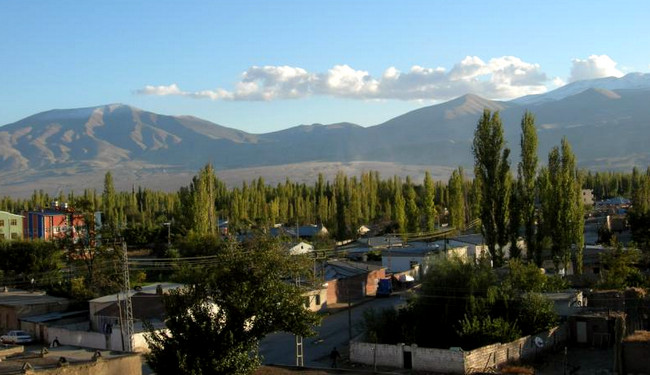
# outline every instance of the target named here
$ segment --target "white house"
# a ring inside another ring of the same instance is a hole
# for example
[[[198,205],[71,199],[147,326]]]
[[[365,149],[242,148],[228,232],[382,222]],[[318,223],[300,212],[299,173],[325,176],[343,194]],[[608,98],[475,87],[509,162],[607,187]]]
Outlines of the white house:
[[[291,255],[295,255],[308,253],[314,251],[314,246],[308,243],[304,242],[301,241],[300,243],[294,244],[289,245],[289,254]]]

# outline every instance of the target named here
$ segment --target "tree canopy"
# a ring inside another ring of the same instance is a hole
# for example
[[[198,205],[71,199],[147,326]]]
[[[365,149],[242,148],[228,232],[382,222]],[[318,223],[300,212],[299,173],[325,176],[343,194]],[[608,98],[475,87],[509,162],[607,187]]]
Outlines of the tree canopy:
[[[310,335],[319,317],[305,308],[303,290],[294,283],[295,279],[306,278],[309,270],[309,263],[299,256],[288,256],[277,241],[261,238],[246,244],[225,243],[210,266],[193,269],[186,274],[186,286],[165,296],[164,301],[167,315],[166,330],[156,331],[151,327],[147,338],[151,351],[146,358],[152,369],[159,374],[247,374],[253,371],[260,363],[257,347],[259,341],[268,334],[279,330],[305,336]]]

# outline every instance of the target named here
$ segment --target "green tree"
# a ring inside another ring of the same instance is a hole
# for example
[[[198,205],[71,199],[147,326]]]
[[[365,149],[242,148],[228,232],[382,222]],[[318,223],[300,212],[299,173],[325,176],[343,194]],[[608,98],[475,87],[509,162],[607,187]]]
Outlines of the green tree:
[[[541,266],[541,255],[536,246],[535,226],[536,218],[535,209],[536,187],[538,157],[537,154],[537,136],[535,124],[535,116],[526,110],[521,122],[521,159],[518,165],[518,179],[517,188],[518,206],[520,209],[521,217],[524,227],[524,234],[527,251],[528,259],[535,259],[538,266]]]
[[[501,265],[503,261],[503,256],[500,245],[507,243],[507,223],[508,213],[507,209],[510,191],[509,180],[510,175],[508,158],[510,150],[505,147],[502,122],[497,111],[493,114],[486,108],[479,120],[474,135],[472,150],[475,161],[475,178],[480,185],[479,195],[480,207],[481,230],[495,266]]]
[[[453,171],[448,184],[449,192],[449,201],[448,205],[449,213],[449,225],[460,231],[465,230],[465,206],[464,189],[463,172],[462,167],[460,167]]]
[[[217,226],[216,208],[215,206],[217,190],[217,179],[213,168],[211,164],[207,164],[199,171],[198,175],[194,177],[190,189],[191,199],[189,203],[191,208],[191,230],[200,235],[212,234],[216,234]]]
[[[394,219],[397,224],[400,233],[405,234],[407,230],[406,203],[401,190],[401,187],[399,187],[400,182],[397,182],[395,191],[394,196],[394,207],[393,209]]]
[[[561,265],[566,269],[572,257],[572,245],[576,250],[574,258],[578,275],[582,273],[582,255],[584,244],[584,222],[580,180],[576,165],[575,157],[568,142],[565,137],[561,143],[561,148],[554,147],[549,154],[548,167],[542,170],[540,174],[540,194],[542,202],[542,220],[540,238],[550,241],[553,259],[557,269]]]
[[[631,230],[634,240],[641,249],[646,252],[650,251],[650,176],[646,174],[642,176],[637,176],[632,196],[632,207],[628,214]]]
[[[406,189],[406,208],[407,230],[409,233],[413,233],[417,232],[419,227],[420,217],[419,211],[416,200],[416,193],[410,178],[407,178]]]
[[[104,182],[104,188],[102,196],[102,203],[104,218],[103,226],[105,226],[105,230],[113,234],[117,234],[119,230],[118,214],[117,209],[116,195],[112,175],[110,171],[105,173]]]
[[[636,267],[641,258],[641,254],[639,250],[633,249],[626,249],[618,242],[614,247],[609,249],[600,255],[601,263],[604,269],[601,274],[600,287],[612,289],[622,289],[629,286],[639,286],[643,280],[643,276],[638,268]]]
[[[422,209],[424,217],[424,222],[423,231],[428,232],[433,232],[435,229],[436,212],[435,205],[435,187],[433,179],[432,179],[429,171],[426,170],[423,184],[424,188],[423,207]]]
[[[163,297],[168,318],[166,322],[167,330],[155,331],[151,328],[146,338],[151,350],[145,359],[157,374],[249,374],[261,363],[257,349],[260,339],[273,332],[283,331],[305,336],[312,335],[312,326],[318,322],[317,316],[305,308],[301,289],[284,279],[305,276],[310,264],[301,258],[288,257],[278,242],[266,239],[259,239],[248,246],[232,243],[221,251],[212,266],[195,270],[186,282],[188,286]]]

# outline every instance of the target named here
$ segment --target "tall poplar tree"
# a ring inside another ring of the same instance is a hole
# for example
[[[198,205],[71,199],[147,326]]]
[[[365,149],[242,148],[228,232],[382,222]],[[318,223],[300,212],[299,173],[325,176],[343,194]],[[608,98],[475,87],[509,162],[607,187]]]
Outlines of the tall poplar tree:
[[[413,233],[417,232],[419,227],[420,217],[419,210],[416,201],[416,193],[411,180],[410,177],[407,177],[406,192],[406,208],[407,230],[409,233]]]
[[[509,165],[508,161],[509,151],[505,146],[502,123],[500,119],[498,111],[493,114],[486,108],[479,120],[475,131],[472,149],[475,160],[475,177],[480,186],[479,192],[481,228],[483,236],[495,266],[501,266],[503,259],[503,255],[499,245],[507,231],[507,203],[509,199]]]
[[[540,192],[542,203],[542,224],[539,229],[543,231],[541,237],[551,244],[551,250],[556,268],[561,265],[566,269],[572,258],[572,245],[576,250],[574,256],[576,273],[582,273],[582,256],[584,244],[584,222],[580,180],[576,165],[576,161],[567,138],[563,138],[560,148],[554,147],[549,154],[548,167],[540,172]]]
[[[448,184],[449,194],[449,201],[448,205],[449,215],[449,225],[461,231],[465,229],[465,206],[463,172],[462,167],[457,168],[459,169],[453,171]]]
[[[116,234],[119,229],[118,226],[118,220],[116,196],[112,175],[113,174],[109,171],[105,173],[104,182],[104,188],[102,196],[102,205],[104,216],[104,221],[103,225],[110,231]]]
[[[423,230],[426,232],[433,232],[435,229],[436,209],[435,208],[435,186],[430,174],[428,170],[427,172],[426,170],[423,184],[424,188],[423,207],[424,223]]]
[[[538,162],[537,149],[538,143],[534,115],[526,111],[521,121],[521,159],[518,166],[517,202],[520,209],[521,217],[524,227],[524,234],[527,250],[528,259],[535,259],[538,266],[541,266],[541,253],[536,245],[535,232],[535,204],[536,188],[537,166]]]
[[[401,182],[398,177],[394,177],[394,206],[393,211],[394,219],[398,226],[399,232],[403,234],[406,233],[406,222],[407,224],[406,215],[406,205],[405,200],[403,196],[401,186]]]
[[[197,234],[202,235],[216,234],[217,227],[216,206],[215,208],[217,185],[216,175],[211,164],[206,164],[193,179],[190,189],[192,197],[191,205],[192,217],[191,229]]]

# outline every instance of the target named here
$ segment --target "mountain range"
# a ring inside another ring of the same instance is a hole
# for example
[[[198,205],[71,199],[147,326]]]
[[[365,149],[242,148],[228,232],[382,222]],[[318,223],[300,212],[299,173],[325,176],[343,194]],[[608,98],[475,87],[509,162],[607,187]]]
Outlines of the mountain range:
[[[548,151],[566,136],[572,145],[580,167],[595,170],[630,170],[634,165],[645,169],[650,163],[650,104],[650,74],[632,73],[620,78],[606,78],[575,82],[545,94],[528,96],[509,101],[493,101],[469,94],[444,103],[420,108],[374,126],[364,127],[350,123],[302,125],[267,134],[252,134],[190,116],[165,116],[122,104],[73,109],[60,109],[43,112],[0,127],[0,194],[25,195],[40,187],[47,191],[65,189],[101,188],[101,177],[108,170],[115,171],[117,187],[154,184],[159,188],[172,189],[188,184],[191,177],[201,166],[209,162],[234,185],[247,178],[254,178],[256,172],[272,182],[287,177],[308,180],[320,171],[330,175],[340,168],[349,168],[353,173],[361,169],[379,169],[383,174],[398,171],[419,174],[425,170],[431,170],[442,179],[451,168],[461,165],[471,172],[472,163],[471,144],[476,123],[484,108],[500,112],[508,144],[515,159],[519,153],[520,121],[525,110],[535,113],[538,131],[540,160],[544,163]]]

